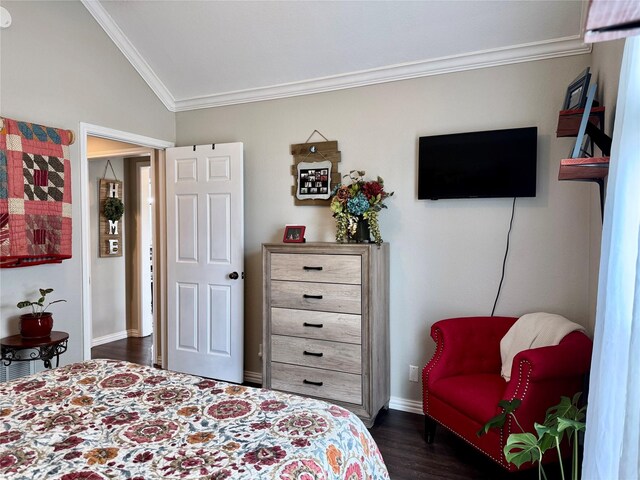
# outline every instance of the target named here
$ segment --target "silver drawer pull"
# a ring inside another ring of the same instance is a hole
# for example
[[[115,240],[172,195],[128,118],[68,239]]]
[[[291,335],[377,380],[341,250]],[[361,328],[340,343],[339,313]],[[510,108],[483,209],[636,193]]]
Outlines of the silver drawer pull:
[[[304,378],[303,383],[318,386],[322,386],[323,384],[323,382],[318,382],[310,381]]]
[[[318,353],[314,352],[310,352],[305,350],[303,353],[305,355],[319,357],[323,357],[323,353],[321,352]]]
[[[303,298],[314,299],[323,299],[323,296],[321,295],[315,295],[303,294]]]
[[[303,270],[309,271],[313,270],[314,271],[322,271],[323,269],[323,267],[321,266],[317,267],[309,266],[303,266]]]
[[[305,322],[303,322],[303,326],[308,327],[323,328],[323,324],[317,324]]]

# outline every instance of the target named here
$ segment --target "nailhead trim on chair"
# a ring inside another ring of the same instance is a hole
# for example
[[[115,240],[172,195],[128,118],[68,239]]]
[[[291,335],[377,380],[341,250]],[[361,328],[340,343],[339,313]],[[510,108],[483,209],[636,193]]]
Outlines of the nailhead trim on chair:
[[[528,391],[532,369],[530,361],[523,360],[519,362],[518,381],[516,390],[510,400],[518,398],[523,402]],[[512,434],[512,428],[513,418],[510,414],[506,425],[508,434],[507,439]],[[506,444],[503,434],[504,428],[500,430],[500,439],[501,451],[503,452]],[[523,365],[525,363],[529,366],[524,383],[523,382]],[[518,392],[523,384],[524,386],[524,391],[520,396]],[[501,456],[501,463],[507,465],[504,463],[506,460],[503,453]]]
[[[436,350],[432,359],[423,370],[423,382],[427,383],[431,370],[435,367],[439,361],[444,347],[444,340],[440,332],[440,329],[436,328],[433,333],[434,333],[436,345]],[[501,455],[501,458],[497,458],[476,445],[470,442],[464,437],[459,434],[433,417],[429,416],[432,419],[458,437],[502,466],[506,465],[504,461],[504,455]],[[426,414],[429,410],[429,396],[427,390],[424,400],[424,408]],[[502,428],[500,431],[500,435],[502,438]],[[500,444],[503,445],[503,441],[501,440]]]
[[[432,359],[423,369],[423,391],[425,391],[424,385],[428,382],[429,375],[431,371],[436,365],[440,359],[442,352],[444,348],[444,341],[440,333],[440,329],[436,328],[433,333],[435,337],[434,339],[436,343],[436,350]],[[424,396],[423,407],[426,414],[429,410],[429,398],[428,391],[426,391],[426,395]],[[427,371],[427,366],[429,368]]]

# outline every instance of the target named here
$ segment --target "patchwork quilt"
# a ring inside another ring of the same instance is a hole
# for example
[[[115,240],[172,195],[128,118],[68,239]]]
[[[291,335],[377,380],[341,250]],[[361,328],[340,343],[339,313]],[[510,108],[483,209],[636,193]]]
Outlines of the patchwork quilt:
[[[348,410],[322,401],[279,392],[235,385],[114,360],[93,360],[47,371],[0,385],[0,479],[94,480],[121,479],[232,479],[329,480],[389,479],[388,472],[375,442],[361,421]]]
[[[47,263],[58,263],[71,257],[72,246],[71,177],[68,145],[72,142],[72,135],[69,131],[0,117],[0,267],[15,267]]]

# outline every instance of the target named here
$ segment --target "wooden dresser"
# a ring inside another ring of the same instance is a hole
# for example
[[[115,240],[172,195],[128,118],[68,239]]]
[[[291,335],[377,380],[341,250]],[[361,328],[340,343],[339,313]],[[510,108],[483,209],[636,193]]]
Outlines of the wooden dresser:
[[[341,405],[358,415],[369,428],[372,424],[379,410],[389,402],[389,284],[388,279],[389,245],[361,244],[311,243],[307,244],[263,244],[264,301],[263,308],[263,387],[316,397]]]

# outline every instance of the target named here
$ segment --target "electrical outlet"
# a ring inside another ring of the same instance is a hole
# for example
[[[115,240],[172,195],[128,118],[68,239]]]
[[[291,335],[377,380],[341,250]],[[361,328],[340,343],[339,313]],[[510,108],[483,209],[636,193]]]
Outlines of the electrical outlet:
[[[414,382],[418,382],[419,370],[417,366],[411,365],[409,367],[409,381]]]
[[[262,347],[262,344],[260,343],[258,347],[258,355],[261,359],[263,355]]]

